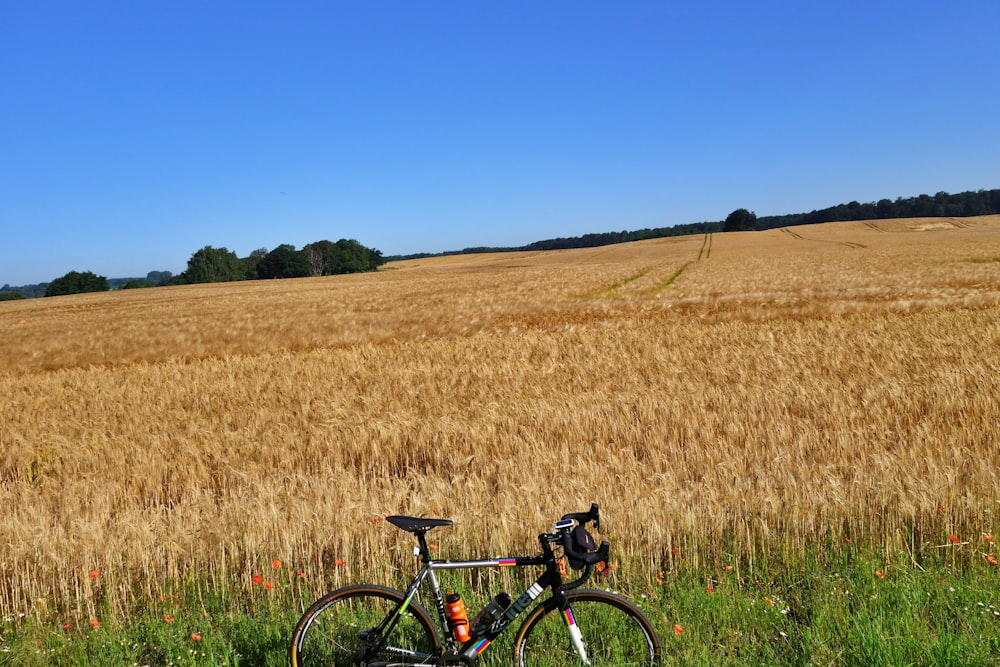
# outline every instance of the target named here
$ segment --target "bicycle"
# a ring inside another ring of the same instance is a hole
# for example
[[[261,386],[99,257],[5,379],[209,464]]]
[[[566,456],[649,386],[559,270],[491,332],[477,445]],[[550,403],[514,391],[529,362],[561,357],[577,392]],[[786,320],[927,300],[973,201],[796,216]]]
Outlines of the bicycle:
[[[648,618],[634,603],[612,592],[580,588],[591,576],[596,565],[608,562],[609,543],[604,540],[598,548],[586,527],[590,522],[600,531],[599,506],[595,503],[588,512],[567,514],[554,524],[554,532],[538,535],[542,555],[459,561],[432,559],[425,534],[434,528],[453,526],[451,519],[388,516],[387,522],[416,536],[415,554],[421,560],[419,571],[405,592],[372,584],[353,585],[335,590],[316,600],[304,613],[293,631],[290,650],[291,666],[348,665],[359,667],[477,665],[482,652],[548,589],[552,593],[529,611],[514,637],[514,664],[520,667],[547,667],[559,665],[658,665],[661,658],[659,638]],[[544,566],[542,574],[515,600],[501,593],[469,624],[471,630],[467,639],[456,639],[456,623],[452,622],[436,573],[441,570]],[[425,583],[429,581],[438,622],[418,601],[418,594]],[[552,546],[560,547],[572,568],[583,573],[575,580],[563,582],[564,570]]]

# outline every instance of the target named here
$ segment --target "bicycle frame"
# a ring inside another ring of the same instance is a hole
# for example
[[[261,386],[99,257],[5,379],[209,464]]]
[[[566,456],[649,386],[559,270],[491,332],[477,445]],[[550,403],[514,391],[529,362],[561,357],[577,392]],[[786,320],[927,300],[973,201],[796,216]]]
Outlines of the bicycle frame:
[[[390,631],[426,581],[430,582],[437,609],[447,655],[472,660],[486,649],[493,640],[507,629],[520,614],[529,608],[532,604],[545,590],[549,589],[567,626],[573,643],[585,664],[589,664],[583,644],[582,636],[576,625],[565,595],[565,590],[574,587],[576,582],[564,585],[558,562],[549,543],[559,536],[550,534],[538,535],[543,554],[538,556],[524,556],[478,560],[435,560],[430,558],[424,534],[416,533],[420,547],[414,551],[422,558],[423,565],[406,591],[404,601],[390,614],[379,628],[382,637]],[[473,637],[463,645],[458,645],[450,632],[445,602],[437,575],[438,570],[477,569],[515,567],[525,567],[544,566],[545,570],[520,596],[514,599],[502,616],[494,622],[484,634]],[[577,582],[581,582],[589,576],[590,567]]]

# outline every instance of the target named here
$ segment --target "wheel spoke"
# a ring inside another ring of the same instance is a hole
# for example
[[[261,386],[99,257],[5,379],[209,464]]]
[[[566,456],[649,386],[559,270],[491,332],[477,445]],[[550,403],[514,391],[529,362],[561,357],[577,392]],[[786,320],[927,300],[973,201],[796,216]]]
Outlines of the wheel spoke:
[[[350,666],[372,661],[398,660],[416,662],[437,652],[438,644],[437,635],[425,613],[416,605],[411,604],[403,615],[396,617],[394,611],[404,595],[399,591],[370,586],[345,589],[329,594],[313,605],[299,623],[293,636],[292,663],[298,667],[310,667],[317,665]],[[379,627],[391,614],[394,620],[382,636]]]
[[[634,605],[612,594],[599,591],[580,591],[568,594],[571,610],[569,614],[561,613],[550,604],[532,612],[519,635],[516,645],[516,663],[522,667],[554,667],[558,665],[585,665],[572,638],[571,623],[578,629],[590,665],[646,666],[656,664],[660,657],[658,640],[648,621]]]

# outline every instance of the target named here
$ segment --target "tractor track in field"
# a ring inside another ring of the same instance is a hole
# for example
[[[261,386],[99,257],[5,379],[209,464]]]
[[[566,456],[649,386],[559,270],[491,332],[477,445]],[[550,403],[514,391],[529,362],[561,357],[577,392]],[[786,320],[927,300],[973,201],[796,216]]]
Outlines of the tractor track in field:
[[[839,245],[854,249],[862,249],[867,248],[867,246],[858,242],[846,241],[839,241],[823,239],[810,238],[805,236],[786,227],[779,230],[797,240],[820,243]]]
[[[704,258],[706,259],[710,258],[711,254],[712,244],[712,236],[713,236],[711,232],[706,232],[701,248],[698,255],[697,261],[700,261],[704,254]]]
[[[713,233],[705,233],[697,258],[683,263],[665,278],[643,289],[636,289],[630,292],[625,292],[625,289],[652,274],[663,273],[671,267],[677,265],[664,263],[664,264],[646,266],[620,280],[614,282],[598,288],[584,295],[584,298],[605,298],[613,296],[652,296],[662,292],[672,286],[688,268],[693,263],[707,260],[711,256],[713,237]]]

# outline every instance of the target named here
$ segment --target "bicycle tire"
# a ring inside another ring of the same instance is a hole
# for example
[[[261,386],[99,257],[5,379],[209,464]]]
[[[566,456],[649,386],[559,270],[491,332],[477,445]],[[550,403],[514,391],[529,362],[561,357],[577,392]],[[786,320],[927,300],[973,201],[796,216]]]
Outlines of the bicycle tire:
[[[440,655],[441,645],[437,630],[429,614],[413,599],[382,642],[371,643],[362,638],[363,633],[380,624],[405,598],[405,594],[400,591],[375,585],[355,585],[331,591],[312,604],[297,623],[292,635],[290,653],[291,667],[354,666],[390,661],[401,664],[419,664],[429,662],[428,657]]]
[[[614,665],[618,667],[659,665],[661,658],[661,650],[658,637],[649,620],[638,607],[628,600],[610,592],[584,589],[566,592],[573,620],[580,632],[591,665]],[[559,611],[554,599],[550,598],[532,610],[519,629],[514,641],[514,662],[519,667],[578,665],[583,664],[571,638],[566,615]]]

